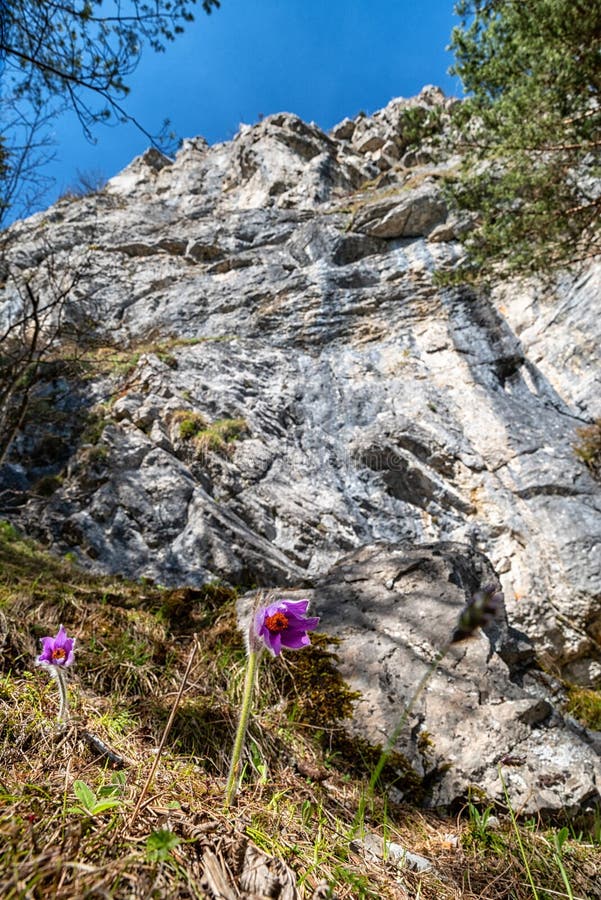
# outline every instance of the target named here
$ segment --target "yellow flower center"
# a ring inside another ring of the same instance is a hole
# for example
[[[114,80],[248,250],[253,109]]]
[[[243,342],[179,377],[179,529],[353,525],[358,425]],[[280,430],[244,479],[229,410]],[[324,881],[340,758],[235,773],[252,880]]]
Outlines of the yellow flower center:
[[[65,650],[62,648],[55,648],[52,652],[52,661],[62,662],[65,660],[67,655]]]
[[[289,624],[289,620],[283,612],[279,611],[265,618],[265,625],[271,633],[279,633],[285,630]]]

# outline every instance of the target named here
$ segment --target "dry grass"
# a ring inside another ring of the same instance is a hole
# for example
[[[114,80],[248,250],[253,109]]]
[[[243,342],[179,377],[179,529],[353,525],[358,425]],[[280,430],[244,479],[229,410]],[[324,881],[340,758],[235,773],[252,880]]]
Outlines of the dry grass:
[[[377,796],[366,829],[430,859],[435,869],[421,874],[398,868],[391,860],[366,857],[349,839],[353,819],[370,776],[343,748],[341,720],[352,698],[335,674],[325,637],[310,649],[279,660],[265,660],[255,714],[250,730],[245,777],[235,806],[224,814],[223,795],[244,671],[244,649],[235,621],[235,592],[224,586],[173,590],[86,575],[67,562],[53,559],[6,527],[0,529],[0,621],[3,645],[0,667],[0,892],[1,898],[193,898],[250,897],[252,877],[263,862],[272,897],[278,896],[447,900],[462,898],[529,898],[533,895],[509,820],[504,816],[495,832],[480,828],[475,813],[447,817],[389,803]],[[54,633],[61,622],[78,637],[77,662],[70,681],[72,726],[57,731],[55,688],[44,672],[32,667],[40,636]],[[569,896],[554,857],[553,830],[532,822],[520,831],[540,900]],[[601,897],[595,878],[600,846],[584,835],[563,844],[564,863],[574,897]],[[196,633],[198,650],[156,772],[136,819],[131,819],[184,673]],[[108,808],[81,807],[81,781],[92,790],[95,802],[109,801]]]
[[[228,456],[232,453],[235,442],[248,433],[248,427],[244,418],[225,418],[209,423],[203,415],[197,411],[186,409],[175,410],[172,415],[170,421],[178,426],[178,435],[181,440],[193,442],[196,459],[203,459],[210,453],[215,453],[222,456]]]

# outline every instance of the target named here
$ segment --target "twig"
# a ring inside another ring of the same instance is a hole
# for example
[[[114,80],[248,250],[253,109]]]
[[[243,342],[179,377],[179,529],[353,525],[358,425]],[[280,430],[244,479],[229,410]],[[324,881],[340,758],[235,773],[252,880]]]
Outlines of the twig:
[[[81,738],[85,741],[93,752],[98,756],[105,759],[116,769],[123,769],[126,765],[126,760],[112,749],[96,735],[85,729],[81,729],[78,733]]]

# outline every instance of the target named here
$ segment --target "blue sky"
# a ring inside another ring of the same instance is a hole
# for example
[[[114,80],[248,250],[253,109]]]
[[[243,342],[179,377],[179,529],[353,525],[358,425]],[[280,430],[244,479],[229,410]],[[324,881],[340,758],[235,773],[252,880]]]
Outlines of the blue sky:
[[[166,117],[179,137],[203,136],[211,143],[233,138],[240,123],[255,123],[260,116],[288,110],[327,129],[343,118],[363,110],[371,114],[396,96],[413,96],[427,83],[440,85],[446,93],[460,95],[460,83],[446,73],[453,59],[446,49],[455,19],[451,0],[243,0],[222,0],[221,8],[208,17],[199,7],[195,22],[161,55],[147,49],[137,70],[128,82],[131,92],[125,103],[128,112],[140,120],[149,132],[157,132]],[[55,186],[47,197],[48,204],[76,180],[77,170],[112,176],[148,147],[148,139],[131,125],[95,127],[96,144],[88,143],[74,115],[64,115],[54,123],[55,159],[43,171],[55,179]]]

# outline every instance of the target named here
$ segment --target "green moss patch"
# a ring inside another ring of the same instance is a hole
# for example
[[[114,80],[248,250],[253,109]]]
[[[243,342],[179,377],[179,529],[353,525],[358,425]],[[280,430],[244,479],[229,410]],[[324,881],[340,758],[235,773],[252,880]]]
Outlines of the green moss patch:
[[[601,731],[601,691],[574,685],[568,686],[568,700],[566,706],[566,711],[592,730]]]

